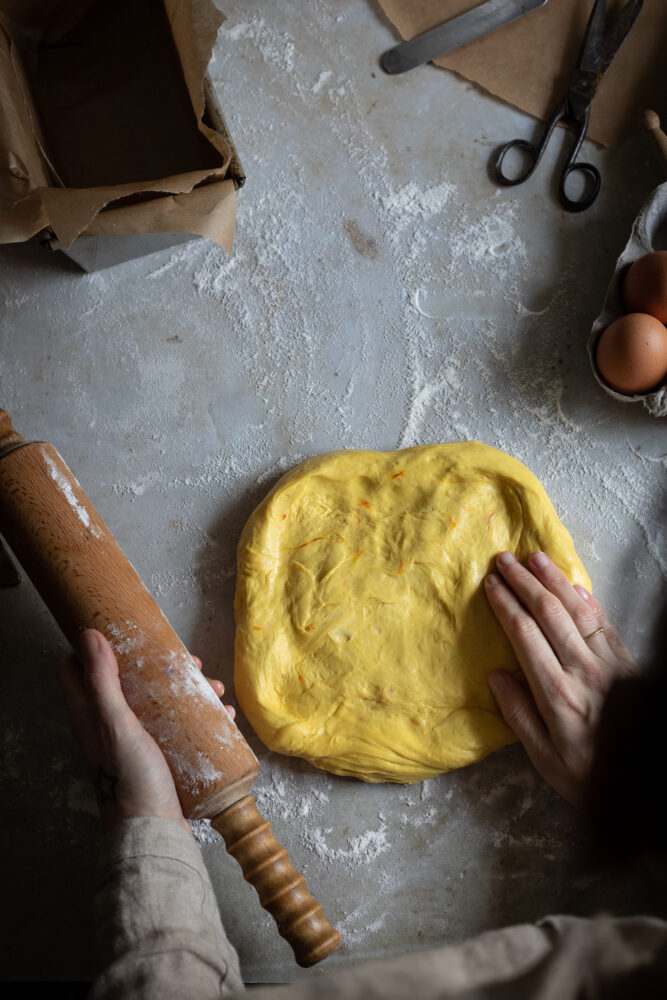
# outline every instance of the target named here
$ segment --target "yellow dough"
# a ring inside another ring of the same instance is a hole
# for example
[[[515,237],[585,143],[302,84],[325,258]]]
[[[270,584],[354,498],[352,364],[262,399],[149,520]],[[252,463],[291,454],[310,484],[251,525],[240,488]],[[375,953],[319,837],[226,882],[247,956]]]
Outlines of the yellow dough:
[[[526,467],[507,454],[476,442],[420,446],[396,452],[340,451],[309,459],[282,478],[250,517],[239,542],[236,599],[235,687],[242,709],[266,746],[280,753],[302,756],[322,769],[371,781],[413,782],[477,761],[516,739],[499,714],[485,679],[493,668],[519,669],[510,645],[487,604],[482,584],[500,550],[511,550],[521,560],[537,549],[547,551],[571,581],[590,587],[590,581],[542,485]]]

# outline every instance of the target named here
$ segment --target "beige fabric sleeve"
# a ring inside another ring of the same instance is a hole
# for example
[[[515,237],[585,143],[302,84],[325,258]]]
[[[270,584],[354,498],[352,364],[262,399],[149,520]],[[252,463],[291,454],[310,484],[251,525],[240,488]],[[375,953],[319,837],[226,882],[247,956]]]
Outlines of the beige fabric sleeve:
[[[207,999],[227,997],[234,990],[243,990],[237,955],[223,930],[214,893],[198,847],[193,838],[174,821],[153,817],[127,820],[107,833],[100,844],[93,906],[97,949],[102,972],[93,984],[88,1000],[126,1000],[131,997],[140,997],[144,1000],[182,1000],[187,997]]]
[[[362,965],[355,965],[327,974],[326,965],[313,970],[310,977],[290,986],[253,989],[253,1000],[396,1000],[411,997],[428,1000],[570,1000],[584,996],[667,996],[667,923],[647,917],[582,919],[558,916],[545,918],[536,925],[523,925],[493,931],[461,944]],[[127,821],[109,832],[101,843],[94,903],[97,942],[102,971],[89,993],[89,1000],[170,1000],[242,997],[244,993],[237,956],[222,927],[213,890],[199,850],[193,839],[174,821],[148,817]],[[665,992],[654,992],[660,983]]]
[[[579,1000],[584,997],[620,998],[667,996],[667,923],[647,917],[616,919],[605,917],[589,920],[558,916],[546,918],[537,925],[521,925],[487,933],[464,943],[384,961],[355,966],[327,975],[316,973],[313,978],[290,986],[252,990],[252,1000],[402,1000],[413,998],[420,1000]]]

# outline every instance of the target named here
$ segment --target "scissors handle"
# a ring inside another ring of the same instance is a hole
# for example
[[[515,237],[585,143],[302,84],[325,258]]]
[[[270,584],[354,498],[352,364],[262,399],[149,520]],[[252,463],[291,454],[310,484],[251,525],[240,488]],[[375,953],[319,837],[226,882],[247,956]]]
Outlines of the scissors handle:
[[[580,212],[591,206],[598,196],[601,185],[601,177],[599,171],[593,164],[582,162],[568,163],[562,172],[559,188],[559,200],[565,209],[572,212]],[[570,199],[565,191],[565,185],[569,176],[576,172],[580,172],[585,175],[584,180],[588,180],[586,186],[589,190],[579,199]]]
[[[535,144],[523,139],[515,139],[505,144],[498,152],[492,164],[492,171],[497,184],[504,186],[513,186],[523,183],[531,176],[542,156],[556,126],[561,120],[570,117],[567,98],[558,105],[548,122],[539,142]],[[577,132],[559,182],[559,199],[562,206],[568,211],[577,212],[585,210],[595,201],[601,186],[601,179],[599,171],[593,164],[575,161],[581,147],[587,129],[590,109],[586,107],[584,111],[575,118]],[[505,157],[511,149],[519,149],[528,156],[528,165],[517,177],[511,177],[504,173],[503,166]],[[568,178],[578,172],[582,173],[585,184],[585,193],[580,199],[572,199],[566,193],[565,188]]]
[[[515,139],[505,144],[499,151],[492,165],[492,169],[496,182],[502,186],[514,186],[522,183],[530,177],[537,165],[540,156],[539,149],[535,144],[523,139]],[[519,149],[528,154],[528,167],[516,177],[510,177],[503,172],[503,162],[506,155],[512,149]]]
[[[514,186],[522,183],[530,177],[541,159],[550,138],[556,126],[567,114],[567,104],[563,100],[556,108],[546,125],[538,144],[535,144],[523,139],[515,139],[505,144],[498,152],[491,166],[494,177],[497,183],[502,186]],[[527,154],[528,162],[526,169],[516,177],[511,177],[503,172],[503,163],[506,155],[512,149],[518,149]]]
[[[575,162],[587,130],[590,113],[590,104],[577,118],[578,131],[561,176],[559,187],[559,200],[565,209],[572,212],[579,212],[588,208],[597,198],[601,185],[601,177],[597,168],[592,164],[584,162]],[[581,198],[574,200],[567,195],[565,189],[566,183],[569,177],[578,172],[583,174],[584,188],[584,193]]]

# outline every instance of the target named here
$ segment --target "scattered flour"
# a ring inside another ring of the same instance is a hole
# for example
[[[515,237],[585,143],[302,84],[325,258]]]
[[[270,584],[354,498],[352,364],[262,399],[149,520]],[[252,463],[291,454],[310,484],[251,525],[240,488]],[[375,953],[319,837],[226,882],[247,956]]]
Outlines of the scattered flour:
[[[248,20],[237,23],[229,27],[223,27],[223,31],[231,41],[237,43],[243,40],[250,41],[256,48],[264,60],[273,64],[286,73],[290,73],[294,70],[295,48],[293,41],[287,34],[275,32],[266,22],[264,18],[259,16],[254,16]]]
[[[445,209],[455,192],[454,186],[446,181],[423,190],[418,185],[413,181],[387,194],[378,196],[383,209],[396,221],[397,229],[401,230],[414,219],[425,220],[441,214]]]
[[[332,847],[326,839],[334,833],[334,827],[325,828],[307,827],[302,836],[303,842],[314,852],[325,867],[340,870],[342,866],[349,875],[361,865],[369,864],[390,847],[387,837],[387,829],[385,824],[381,823],[377,830],[365,830],[359,834],[348,836],[345,847]]]
[[[507,281],[521,273],[527,262],[527,249],[517,230],[519,211],[519,203],[510,200],[494,205],[492,211],[483,214],[472,222],[455,226],[450,241],[450,252],[459,266],[463,265],[468,273],[479,277],[478,267],[482,265],[492,269],[494,282],[499,283]]]
[[[313,94],[319,93],[327,82],[333,77],[333,72],[330,70],[323,70],[319,75],[317,80],[311,89]]]
[[[211,825],[210,820],[206,819],[195,820],[191,819],[188,821],[195,839],[200,846],[209,845],[224,845],[223,839]]]

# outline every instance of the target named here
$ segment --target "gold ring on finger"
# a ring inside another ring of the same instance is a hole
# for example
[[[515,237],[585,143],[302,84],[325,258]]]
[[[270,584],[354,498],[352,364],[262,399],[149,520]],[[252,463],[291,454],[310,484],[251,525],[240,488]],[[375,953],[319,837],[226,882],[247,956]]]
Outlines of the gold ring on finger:
[[[588,635],[582,638],[586,642],[599,634],[603,633],[605,631],[605,627],[601,626]]]

